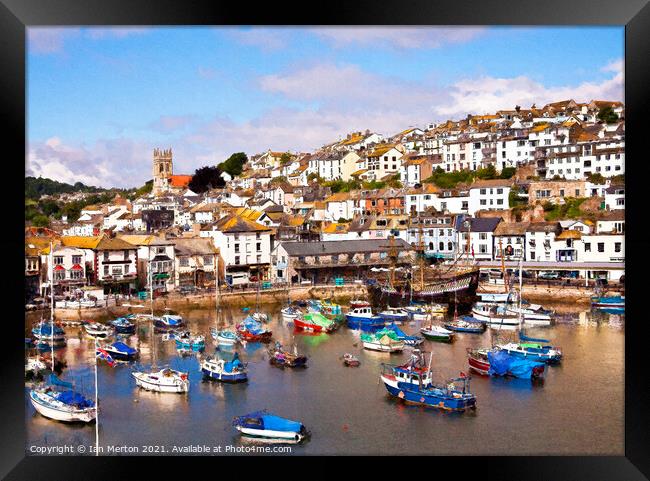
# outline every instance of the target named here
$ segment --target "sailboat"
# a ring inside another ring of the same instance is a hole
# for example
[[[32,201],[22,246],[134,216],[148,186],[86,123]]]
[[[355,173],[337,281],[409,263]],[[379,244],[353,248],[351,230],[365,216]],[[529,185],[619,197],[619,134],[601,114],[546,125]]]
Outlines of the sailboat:
[[[153,293],[151,275],[151,261],[149,261],[149,276],[151,311],[152,324],[150,329],[151,335],[151,350],[153,359],[152,370],[148,372],[142,371],[136,371],[132,372],[136,385],[146,390],[158,392],[171,393],[184,393],[189,391],[190,382],[187,373],[178,371],[168,368],[157,370],[156,365],[156,360],[155,337],[153,333],[154,327],[153,298]]]
[[[218,327],[221,313],[220,302],[219,270],[218,267],[218,256],[215,255],[216,260],[215,269],[215,316],[217,327],[211,327],[210,330],[211,336],[218,346],[232,346],[240,342],[238,334],[231,330],[220,330]]]

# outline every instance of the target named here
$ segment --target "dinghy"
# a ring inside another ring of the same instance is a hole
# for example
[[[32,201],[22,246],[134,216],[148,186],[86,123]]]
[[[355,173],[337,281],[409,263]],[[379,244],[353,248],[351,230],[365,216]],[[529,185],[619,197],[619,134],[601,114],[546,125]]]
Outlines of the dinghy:
[[[299,422],[280,417],[263,410],[236,417],[233,419],[233,426],[243,435],[255,438],[261,438],[279,440],[291,443],[298,443],[304,440],[310,434],[303,424]]]

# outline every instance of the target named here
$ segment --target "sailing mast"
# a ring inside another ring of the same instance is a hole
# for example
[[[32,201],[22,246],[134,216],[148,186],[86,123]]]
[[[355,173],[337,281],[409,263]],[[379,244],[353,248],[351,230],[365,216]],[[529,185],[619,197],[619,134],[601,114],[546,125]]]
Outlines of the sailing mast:
[[[99,419],[98,396],[98,361],[97,357],[98,341],[95,337],[95,354],[96,352],[95,361],[94,371],[95,381],[95,423],[96,445],[96,456],[99,456]]]
[[[50,274],[50,285],[51,297],[50,301],[51,307],[50,327],[51,333],[51,353],[52,375],[55,371],[54,368],[55,364],[54,353],[54,296],[53,287],[54,283],[53,274],[53,244],[50,240],[50,260],[49,264]]]
[[[150,328],[151,332],[151,341],[150,346],[152,354],[152,369],[155,369],[156,365],[156,355],[154,343],[155,339],[154,332],[154,314],[153,291],[153,287],[152,278],[153,280],[152,271],[152,262],[150,258],[148,262],[149,278],[150,297],[151,315],[151,324]]]
[[[507,279],[507,274],[505,269],[505,265],[504,254],[502,246],[502,240],[503,239],[499,238],[499,246],[501,257],[501,265],[503,276],[505,293],[508,293],[508,287],[509,283]]]

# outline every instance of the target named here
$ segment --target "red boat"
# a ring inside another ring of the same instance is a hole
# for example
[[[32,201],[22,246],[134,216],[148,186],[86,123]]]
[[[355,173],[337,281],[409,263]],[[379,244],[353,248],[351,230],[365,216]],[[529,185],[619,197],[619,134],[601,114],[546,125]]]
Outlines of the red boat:
[[[307,313],[293,320],[295,328],[316,332],[315,333],[325,332],[329,333],[335,330],[337,326],[336,322],[331,320],[319,313]]]
[[[467,348],[468,357],[468,361],[470,369],[482,375],[489,375],[489,370],[490,366],[487,355],[488,349],[475,349]]]

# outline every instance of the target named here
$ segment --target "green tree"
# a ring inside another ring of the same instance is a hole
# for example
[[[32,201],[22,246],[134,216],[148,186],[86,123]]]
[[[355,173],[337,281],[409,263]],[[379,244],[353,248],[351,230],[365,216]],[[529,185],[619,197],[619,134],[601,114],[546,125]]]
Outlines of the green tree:
[[[605,106],[599,110],[597,117],[599,120],[608,124],[616,123],[620,117],[616,113],[611,106]]]
[[[137,189],[133,195],[134,199],[135,198],[151,193],[153,188],[153,179],[147,181],[144,185]]]
[[[190,190],[196,193],[203,193],[210,189],[214,188],[225,187],[225,180],[221,177],[222,171],[219,167],[209,166],[205,166],[196,170],[190,181],[188,186]]]
[[[502,173],[498,176],[502,179],[509,179],[513,177],[516,173],[516,168],[514,167],[504,167],[501,172]]]
[[[280,164],[284,166],[285,165],[291,162],[292,158],[292,155],[288,152],[284,152],[280,158]]]
[[[286,177],[284,176],[278,176],[273,178],[272,178],[269,183],[272,184],[281,184],[287,182],[288,182]]]
[[[232,176],[237,176],[241,174],[243,170],[243,167],[248,161],[247,155],[243,152],[237,152],[239,153],[234,153],[225,161],[217,166],[224,172],[226,172]]]
[[[32,222],[33,225],[37,227],[49,227],[50,223],[49,218],[46,216],[42,214],[37,214],[37,215],[33,217]]]
[[[324,182],[324,180],[320,177],[318,173],[309,173],[307,177],[307,182],[310,183],[313,181],[318,182],[316,183],[323,184]]]

